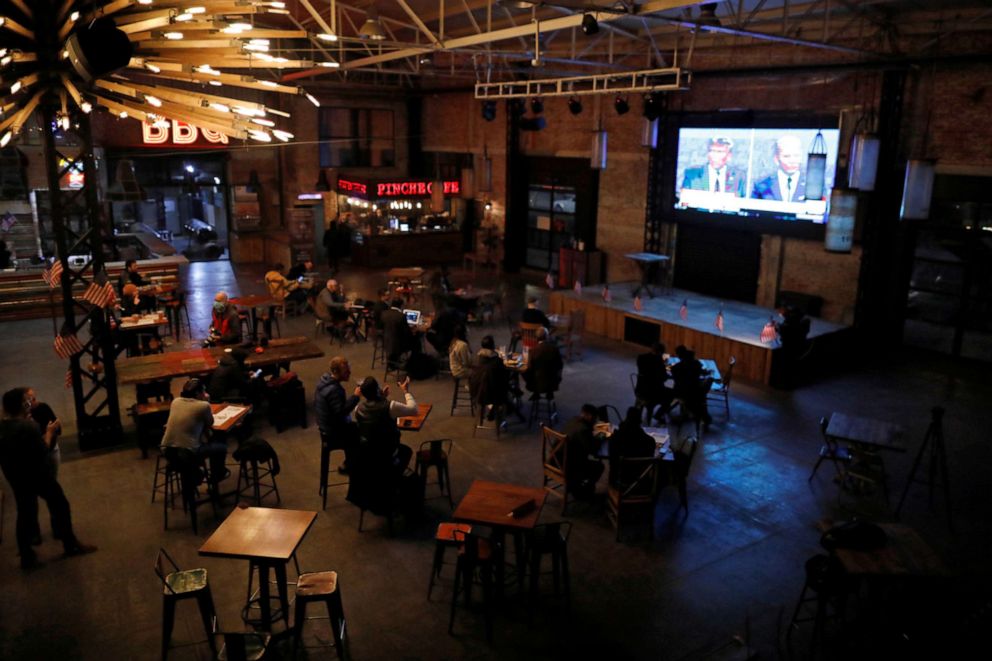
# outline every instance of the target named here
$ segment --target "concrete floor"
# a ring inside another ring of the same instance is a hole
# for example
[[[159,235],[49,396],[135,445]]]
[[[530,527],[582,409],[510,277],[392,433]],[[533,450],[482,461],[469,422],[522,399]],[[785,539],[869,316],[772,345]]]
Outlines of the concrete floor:
[[[809,624],[798,629],[786,645],[787,625],[803,582],[803,562],[820,550],[818,521],[850,517],[839,505],[829,465],[809,485],[806,479],[820,445],[818,418],[838,410],[899,422],[908,429],[910,453],[886,456],[896,501],[936,403],[947,408],[945,431],[950,458],[955,533],[949,533],[940,500],[929,509],[924,486],[913,489],[901,518],[919,530],[958,576],[939,585],[874,586],[849,613],[847,628],[829,627],[827,641],[813,653],[821,658],[912,657],[987,627],[989,571],[990,508],[988,495],[992,390],[986,372],[916,355],[895,355],[874,361],[851,364],[846,371],[790,393],[734,383],[731,420],[718,412],[691,469],[688,516],[681,513],[675,491],[665,491],[657,508],[653,543],[642,535],[617,544],[601,499],[569,509],[572,610],[553,597],[542,598],[532,617],[524,600],[514,595],[496,609],[494,642],[487,644],[480,612],[459,608],[453,637],[447,633],[451,567],[429,603],[425,598],[435,524],[451,515],[446,500],[428,500],[426,521],[388,536],[384,519],[368,515],[365,532],[357,532],[358,511],[344,500],[343,489],[334,490],[299,551],[303,570],[336,569],[340,575],[351,654],[356,659],[552,658],[596,655],[605,658],[707,658],[730,650],[749,622],[751,642],[763,658],[809,656]],[[133,445],[80,456],[69,439],[60,480],[71,502],[77,535],[101,548],[95,555],[62,560],[44,521],[43,569],[24,574],[17,567],[12,498],[8,498],[0,563],[0,659],[149,659],[159,654],[162,591],[151,568],[159,546],[167,548],[183,567],[207,567],[222,630],[240,630],[247,568],[243,561],[199,557],[196,550],[230,510],[228,504],[217,519],[204,507],[198,537],[178,512],[171,529],[163,532],[161,504],[149,502],[154,460],[141,460]],[[416,399],[437,405],[422,433],[403,435],[409,445],[444,436],[455,440],[451,469],[456,500],[476,478],[540,486],[540,434],[516,424],[498,442],[490,432],[473,437],[469,415],[449,416],[450,378],[414,383]],[[62,387],[65,365],[51,350],[50,319],[3,324],[0,366],[2,389],[29,384],[64,417],[69,437],[73,433],[71,397]],[[584,401],[626,407],[632,399],[628,379],[637,349],[591,338],[584,359],[567,365],[558,401],[563,418],[574,415]],[[318,510],[319,438],[312,424],[278,433],[263,422],[257,431],[280,452],[282,507]],[[191,265],[186,272],[195,337],[205,335],[209,302],[218,288],[237,294],[262,292],[261,272],[216,262]],[[181,603],[170,656],[175,659],[205,659],[211,656],[193,603]],[[382,273],[352,270],[341,277],[348,288],[368,294],[385,282]],[[369,372],[370,345],[326,348],[350,358],[356,381]],[[293,364],[307,387],[307,396],[328,362],[324,358]],[[330,639],[326,620],[307,623],[306,644],[315,646]],[[313,335],[310,316],[286,321],[281,333]],[[852,503],[881,521],[893,518],[869,502]],[[325,658],[330,652],[311,646],[301,658]],[[552,500],[542,518],[556,521],[559,511]],[[123,387],[122,407],[134,401],[131,387]],[[287,647],[278,645],[271,657],[290,658]],[[493,327],[498,342],[507,336],[506,324]],[[473,327],[470,339],[476,348],[483,331]]]

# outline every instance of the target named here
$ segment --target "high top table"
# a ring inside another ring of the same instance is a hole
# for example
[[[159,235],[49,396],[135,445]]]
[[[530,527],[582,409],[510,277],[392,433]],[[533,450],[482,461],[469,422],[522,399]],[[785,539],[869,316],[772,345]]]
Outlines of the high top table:
[[[655,294],[651,287],[656,282],[659,269],[660,266],[668,262],[670,258],[666,255],[644,252],[625,254],[625,257],[635,262],[640,270],[642,277],[639,286],[632,292],[632,296],[636,297],[643,288],[650,298],[654,298]]]
[[[234,510],[199,549],[199,555],[227,558],[242,559],[258,565],[261,615],[261,627],[270,631],[272,622],[269,581],[269,569],[274,570],[281,607],[280,616],[289,628],[289,606],[286,567],[317,517],[317,512],[257,507],[239,508]]]

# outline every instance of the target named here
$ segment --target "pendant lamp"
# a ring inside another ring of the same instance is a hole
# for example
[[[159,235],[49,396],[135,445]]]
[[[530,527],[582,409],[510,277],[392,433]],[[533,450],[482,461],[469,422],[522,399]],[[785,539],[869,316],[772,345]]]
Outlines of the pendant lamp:
[[[593,169],[600,170],[606,169],[607,165],[607,148],[608,138],[606,130],[598,130],[593,132],[592,148],[590,164]]]
[[[855,134],[852,140],[849,156],[848,175],[848,184],[850,188],[865,191],[870,191],[874,190],[879,155],[880,141],[876,134],[865,132],[860,132]]]
[[[851,253],[858,198],[857,191],[835,187],[831,192],[830,206],[824,241],[824,249],[830,252]]]
[[[823,200],[825,195],[825,187],[827,156],[825,142],[821,131],[818,131],[807,156],[805,194],[806,200]]]
[[[928,159],[915,159],[907,161],[905,174],[900,217],[904,219],[917,219],[924,220],[929,218],[935,172],[935,161]]]

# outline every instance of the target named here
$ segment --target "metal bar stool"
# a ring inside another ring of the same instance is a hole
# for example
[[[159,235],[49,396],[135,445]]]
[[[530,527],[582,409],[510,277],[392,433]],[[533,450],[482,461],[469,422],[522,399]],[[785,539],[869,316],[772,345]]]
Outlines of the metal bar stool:
[[[449,464],[448,459],[453,448],[453,440],[449,438],[426,441],[421,444],[416,456],[416,471],[426,487],[428,471],[432,467],[436,468],[438,478],[436,483],[439,487],[441,499],[446,495],[449,501],[449,506],[453,507],[453,502],[450,479]]]
[[[324,619],[315,617],[306,618],[306,606],[312,602],[324,602],[327,610],[338,658],[347,658],[347,653],[345,648],[346,622],[337,572],[333,571],[307,572],[299,576],[295,593],[294,634],[293,655],[301,643],[303,626],[307,619]]]

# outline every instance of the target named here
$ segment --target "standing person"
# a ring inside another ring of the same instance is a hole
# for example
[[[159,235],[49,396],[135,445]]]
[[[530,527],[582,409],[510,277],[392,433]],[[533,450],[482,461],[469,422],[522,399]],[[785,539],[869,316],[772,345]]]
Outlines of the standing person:
[[[52,518],[54,537],[61,540],[66,556],[79,555],[96,551],[97,547],[84,544],[76,538],[72,526],[70,505],[57,479],[53,476],[47,456],[58,426],[58,421],[48,422],[44,434],[40,433],[36,422],[30,418],[31,404],[27,398],[27,388],[15,388],[4,393],[2,399],[3,418],[0,422],[0,466],[13,491],[17,508],[16,535],[22,569],[32,569],[39,565],[33,546],[42,543],[37,536],[38,524],[38,497],[45,500]]]
[[[230,303],[226,292],[221,291],[216,294],[212,309],[212,323],[210,329],[210,336],[208,342],[224,344],[235,344],[241,342],[241,331],[240,320],[236,307]]]
[[[763,179],[755,182],[751,197],[758,199],[793,201],[801,201],[805,199],[805,183],[801,167],[803,152],[802,141],[796,135],[787,135],[779,138],[775,143],[773,159],[777,167],[776,171]]]
[[[743,198],[746,194],[746,173],[728,164],[732,159],[733,141],[726,137],[713,137],[708,141],[707,164],[685,169],[682,189],[701,190],[719,193],[731,193],[735,196]]]
[[[343,385],[352,377],[349,362],[342,356],[334,356],[329,363],[328,370],[319,378],[314,395],[314,406],[324,452],[330,447],[344,449],[345,461],[338,471],[346,475],[359,441],[359,428],[352,419],[352,413],[360,401],[359,392],[348,396]],[[326,456],[322,451],[322,476],[327,472]]]
[[[37,424],[42,435],[46,434],[49,424],[55,423],[54,431],[46,458],[53,478],[57,479],[61,460],[61,452],[58,440],[62,430],[62,425],[51,407],[46,403],[38,402],[33,388],[25,387],[25,398],[30,406],[30,416]]]
[[[209,462],[211,483],[216,485],[229,475],[224,463],[227,453],[227,445],[223,442],[210,440],[210,433],[214,419],[203,381],[197,378],[191,378],[184,384],[180,396],[172,401],[169,414],[161,444],[161,448],[184,448],[190,450],[202,460]]]

